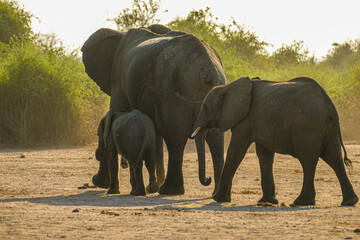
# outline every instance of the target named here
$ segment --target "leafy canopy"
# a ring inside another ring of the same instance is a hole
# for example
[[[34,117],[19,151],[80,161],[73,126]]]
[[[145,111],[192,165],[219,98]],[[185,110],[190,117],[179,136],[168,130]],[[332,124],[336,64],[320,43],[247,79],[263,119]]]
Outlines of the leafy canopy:
[[[9,43],[11,38],[15,36],[28,38],[32,33],[31,24],[31,20],[34,16],[31,13],[24,10],[22,5],[17,2],[13,0],[0,0],[0,41],[4,43]]]

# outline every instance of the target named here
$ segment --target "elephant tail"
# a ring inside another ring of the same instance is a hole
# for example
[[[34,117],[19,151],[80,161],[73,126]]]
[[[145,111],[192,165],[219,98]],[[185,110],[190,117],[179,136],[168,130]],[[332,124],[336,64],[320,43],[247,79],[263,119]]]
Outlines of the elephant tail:
[[[141,149],[138,155],[138,157],[135,164],[137,169],[138,164],[140,164],[142,160],[143,162],[145,149],[146,148],[149,136],[148,130],[147,130],[145,126],[146,126],[145,123],[143,115],[141,113],[140,117],[142,122],[142,126],[144,126],[145,130],[145,137],[143,141]]]
[[[328,99],[331,104],[330,103],[330,108],[332,109],[330,112],[330,117],[334,120],[336,124],[334,125],[337,129],[338,134],[341,146],[343,148],[344,154],[344,159],[343,159],[345,166],[347,166],[350,170],[353,168],[352,161],[347,157],[347,153],[343,143],[341,131],[340,124],[340,120],[335,107],[333,103],[331,101],[328,95],[327,95],[324,90],[324,96]]]
[[[350,170],[353,169],[352,161],[347,157],[347,153],[345,147],[343,143],[341,131],[340,124],[340,120],[337,114],[336,115],[337,125],[339,137],[340,142],[344,152],[344,163]],[[335,114],[336,112],[336,110],[334,105],[333,105],[335,110]]]
[[[198,156],[199,172],[199,179],[201,184],[205,186],[206,186],[210,185],[211,181],[211,177],[209,177],[207,178],[205,174],[206,174],[205,151],[205,142],[206,130],[202,129],[200,133],[195,136],[195,140],[197,149]]]
[[[340,134],[340,142],[344,152],[344,161],[345,165],[351,169],[353,168],[352,161],[347,157],[347,153],[343,143],[341,133]]]

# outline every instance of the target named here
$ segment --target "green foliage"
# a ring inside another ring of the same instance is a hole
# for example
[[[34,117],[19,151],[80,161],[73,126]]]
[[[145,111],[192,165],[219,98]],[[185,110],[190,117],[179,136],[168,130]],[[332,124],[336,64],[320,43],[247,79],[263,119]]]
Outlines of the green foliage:
[[[272,58],[273,58],[277,67],[290,65],[294,65],[300,63],[314,63],[314,58],[310,58],[308,55],[309,53],[308,49],[305,48],[304,43],[303,41],[293,41],[293,43],[289,45],[284,44],[272,54]]]
[[[30,36],[32,32],[31,27],[31,18],[34,16],[28,12],[26,12],[18,2],[11,0],[1,0],[0,3],[0,42],[5,43],[9,43],[11,38],[15,36],[19,37],[26,38]],[[1,51],[1,45],[0,48]]]
[[[221,43],[219,31],[219,26],[216,22],[216,20],[213,15],[210,11],[210,8],[206,8],[205,10],[200,9],[199,11],[193,10],[191,11],[186,18],[177,17],[166,25],[173,30],[186,32],[194,35],[215,46]]]
[[[265,52],[265,47],[268,43],[259,40],[258,36],[248,30],[243,26],[237,23],[233,18],[229,25],[221,24],[217,23],[217,18],[210,12],[210,8],[206,8],[205,10],[192,10],[185,19],[178,17],[169,23],[168,27],[174,30],[182,31],[190,33],[204,40],[212,45],[220,52],[229,50],[239,58],[248,61],[258,54]]]
[[[357,58],[360,54],[360,42],[359,40],[355,41],[350,40],[343,43],[344,44],[333,43],[333,49],[330,50],[326,56],[324,62],[322,63],[327,64],[328,64],[334,67],[343,67],[352,63],[353,62],[355,62]]]
[[[119,31],[124,31],[128,30],[132,28],[142,27],[151,25],[151,24],[159,22],[159,19],[156,18],[156,13],[158,12],[160,5],[160,1],[152,0],[143,1],[141,0],[133,0],[131,9],[129,8],[124,9],[117,17],[110,19],[106,19],[115,23]]]
[[[71,53],[66,53],[62,47],[55,46],[56,40],[53,36],[43,36],[34,42],[26,41],[10,42],[10,46],[6,52],[6,57],[0,61],[0,134],[2,142],[11,143],[21,146],[34,146],[44,144],[53,144],[76,145],[83,144],[93,140],[96,131],[97,121],[104,112],[106,99],[94,82],[85,74],[83,64]]]
[[[265,46],[268,46],[269,44],[263,41],[260,41],[258,36],[246,29],[246,27],[239,24],[232,18],[232,22],[228,25],[223,25],[225,24],[220,25],[221,31],[221,39],[223,39],[224,47],[233,49],[236,56],[242,59],[249,61],[253,60],[258,55],[266,53]]]

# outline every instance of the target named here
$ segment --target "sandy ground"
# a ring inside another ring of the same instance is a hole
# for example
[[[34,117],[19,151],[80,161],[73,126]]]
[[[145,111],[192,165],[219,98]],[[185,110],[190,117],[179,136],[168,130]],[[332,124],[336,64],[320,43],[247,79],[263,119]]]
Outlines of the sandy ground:
[[[333,171],[321,159],[318,164],[315,183],[317,194],[315,207],[288,207],[300,192],[302,184],[302,168],[297,160],[285,155],[276,155],[274,168],[277,198],[285,206],[260,207],[255,204],[261,197],[260,174],[259,165],[255,155],[250,151],[240,166],[234,179],[231,203],[216,203],[211,198],[213,183],[208,187],[202,186],[198,181],[196,153],[188,146],[184,159],[185,196],[161,196],[154,194],[143,197],[134,197],[129,195],[130,189],[128,170],[121,169],[119,176],[121,195],[106,195],[105,190],[96,188],[77,189],[87,183],[91,183],[91,176],[97,172],[98,163],[94,158],[95,146],[74,149],[36,150],[0,150],[0,239],[132,239],[297,239],[360,239],[360,215],[359,204],[354,207],[339,207],[342,200],[339,184]],[[348,155],[353,161],[354,168],[350,177],[356,192],[360,195],[360,144],[347,144]],[[207,155],[207,174],[212,174],[211,157]]]

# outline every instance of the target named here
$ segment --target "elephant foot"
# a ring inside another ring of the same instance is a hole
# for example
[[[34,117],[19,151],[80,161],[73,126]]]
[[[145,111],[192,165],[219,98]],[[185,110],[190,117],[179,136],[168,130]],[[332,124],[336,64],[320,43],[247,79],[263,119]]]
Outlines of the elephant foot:
[[[146,188],[146,192],[149,193],[154,193],[158,191],[159,187],[158,183],[156,182],[152,182],[154,183],[150,183]]]
[[[306,206],[315,205],[315,197],[306,197],[308,198],[303,197],[299,197],[292,203],[296,206],[297,205],[302,206]]]
[[[231,198],[230,194],[221,194],[218,192],[211,197],[217,202],[231,202]]]
[[[146,193],[144,189],[140,190],[139,189],[137,190],[132,190],[130,193],[130,195],[135,196],[146,196]]]
[[[128,161],[122,158],[121,157],[120,166],[124,169],[125,169],[129,167]]]
[[[107,194],[120,194],[120,192],[118,188],[113,188],[115,189],[109,189],[107,192]]]
[[[110,186],[110,179],[109,181],[108,177],[99,177],[99,175],[97,174],[93,176],[92,181],[92,182],[96,187],[108,189]]]
[[[263,196],[258,202],[258,204],[261,203],[265,203],[265,202],[274,204],[278,204],[278,200],[273,197],[267,197]]]
[[[219,188],[219,184],[217,183],[215,183],[214,192],[213,190],[212,196],[213,196],[218,192]]]
[[[341,206],[354,206],[359,200],[358,196],[356,195],[354,195],[354,196],[346,198],[346,200],[345,198],[341,204]]]
[[[172,186],[165,180],[164,184],[160,186],[159,190],[159,194],[168,195],[182,195],[186,192],[182,183],[181,186]]]
[[[159,173],[157,172],[156,176],[157,180],[157,182],[160,186],[161,185],[165,182],[165,174],[163,172]]]

